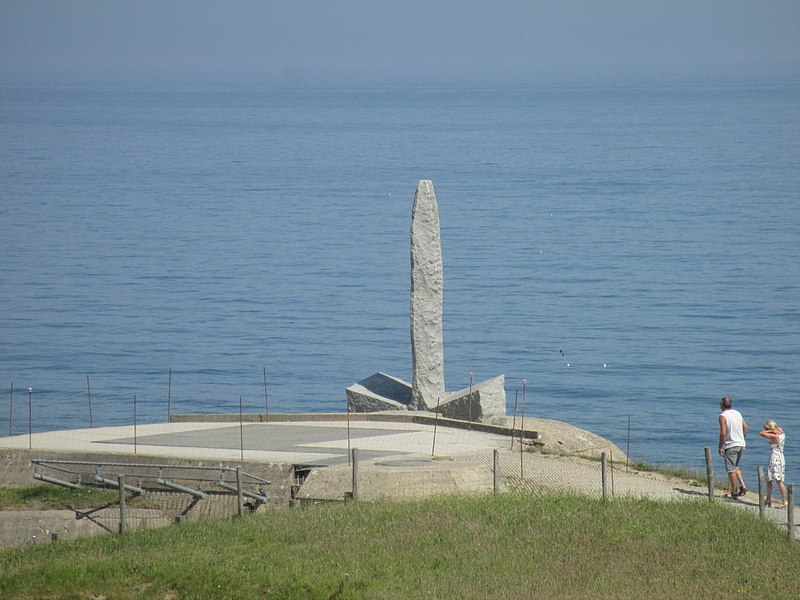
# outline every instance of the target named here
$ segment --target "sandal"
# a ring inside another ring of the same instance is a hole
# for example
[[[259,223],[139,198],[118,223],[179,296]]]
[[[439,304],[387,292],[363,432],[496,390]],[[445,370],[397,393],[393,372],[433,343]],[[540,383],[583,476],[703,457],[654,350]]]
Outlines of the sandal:
[[[742,486],[739,491],[738,496],[745,496],[748,492],[747,488],[743,486]]]

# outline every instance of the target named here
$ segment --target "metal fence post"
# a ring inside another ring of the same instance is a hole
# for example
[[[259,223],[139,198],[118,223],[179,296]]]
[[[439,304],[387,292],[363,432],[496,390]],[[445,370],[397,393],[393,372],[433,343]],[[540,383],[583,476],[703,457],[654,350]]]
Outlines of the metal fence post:
[[[765,496],[764,475],[763,466],[759,465],[757,468],[758,488],[758,498],[759,516],[764,519],[765,516]]]
[[[236,474],[237,496],[237,501],[238,517],[244,517],[244,510],[243,493],[242,482],[241,467],[236,467]]]
[[[122,473],[118,477],[119,500],[120,510],[120,514],[119,533],[122,534],[126,533],[127,529],[127,511],[126,500],[125,477]]]
[[[525,419],[526,382],[528,381],[524,378],[522,382],[523,386],[521,412],[520,444],[520,478],[524,481],[524,464],[523,455],[524,449]]]
[[[714,479],[713,464],[711,456],[711,448],[707,446],[704,448],[705,452],[706,471],[707,477],[707,484],[708,496],[709,500],[713,500],[714,496]]]
[[[134,450],[134,454],[137,454],[138,450],[137,433],[137,397],[138,396],[134,395],[133,400],[133,424]]]
[[[353,447],[352,452],[352,501],[358,501],[358,449]]]
[[[32,389],[30,386],[28,389],[29,398],[28,411],[29,446],[29,450],[32,450]]]
[[[606,482],[607,462],[607,455],[604,451],[601,455],[601,476],[602,484],[601,482],[602,492],[602,496],[603,500],[607,500],[607,486]]]

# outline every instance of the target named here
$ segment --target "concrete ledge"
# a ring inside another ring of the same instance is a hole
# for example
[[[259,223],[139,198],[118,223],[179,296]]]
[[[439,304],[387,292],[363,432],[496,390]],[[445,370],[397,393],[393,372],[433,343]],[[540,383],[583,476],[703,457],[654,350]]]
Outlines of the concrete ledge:
[[[208,422],[215,423],[240,422],[240,417],[242,422],[347,422],[394,422],[430,425],[475,431],[507,436],[523,437],[528,440],[536,440],[541,439],[537,431],[526,429],[523,433],[518,429],[513,429],[506,425],[498,425],[453,419],[435,415],[429,412],[403,411],[386,411],[367,413],[351,413],[348,418],[348,413],[279,413],[267,415],[263,413],[237,414],[174,414],[170,416],[170,422],[179,423],[195,423]]]
[[[107,508],[105,509],[81,511],[74,510],[10,511],[0,511],[0,548],[6,548],[68,540],[88,536],[119,532],[119,509]],[[129,529],[167,526],[170,522],[161,510],[141,509],[128,509],[126,525]]]

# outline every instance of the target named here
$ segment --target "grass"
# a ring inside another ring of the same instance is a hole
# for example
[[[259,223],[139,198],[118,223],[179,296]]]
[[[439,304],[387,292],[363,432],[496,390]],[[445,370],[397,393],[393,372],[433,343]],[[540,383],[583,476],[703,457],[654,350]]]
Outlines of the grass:
[[[37,485],[23,488],[0,488],[0,510],[43,510],[72,509],[83,510],[106,505],[119,504],[119,491],[95,487],[84,487],[78,490],[54,486]],[[126,497],[127,503],[134,507],[146,507],[149,503],[146,498],[129,493]]]
[[[159,529],[136,530],[123,536],[108,535],[0,552],[0,597],[12,599],[55,598],[157,599],[170,600],[194,598],[375,599],[428,598],[448,599],[609,598],[800,598],[800,545],[788,541],[778,528],[744,511],[705,501],[661,502],[629,499],[606,502],[574,495],[508,493],[499,495],[444,496],[400,502],[329,504],[251,515],[241,519],[191,523]]]

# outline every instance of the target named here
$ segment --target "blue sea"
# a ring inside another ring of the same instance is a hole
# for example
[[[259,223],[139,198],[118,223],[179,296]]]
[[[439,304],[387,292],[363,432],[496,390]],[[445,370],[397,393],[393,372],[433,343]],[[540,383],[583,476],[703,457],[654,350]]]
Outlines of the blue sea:
[[[731,82],[723,84],[431,88],[19,87],[0,85],[0,390],[0,435],[95,426],[166,421],[170,412],[345,412],[345,387],[380,370],[411,381],[409,231],[414,192],[420,179],[432,179],[439,204],[444,265],[445,377],[449,391],[505,373],[509,416],[524,397],[526,416],[563,420],[611,439],[636,460],[703,468],[704,445],[717,449],[719,398],[730,395],[751,426],[746,473],[767,462],[767,447],[755,433],[766,418],[774,418],[787,432],[788,481],[800,481],[800,84]]]

